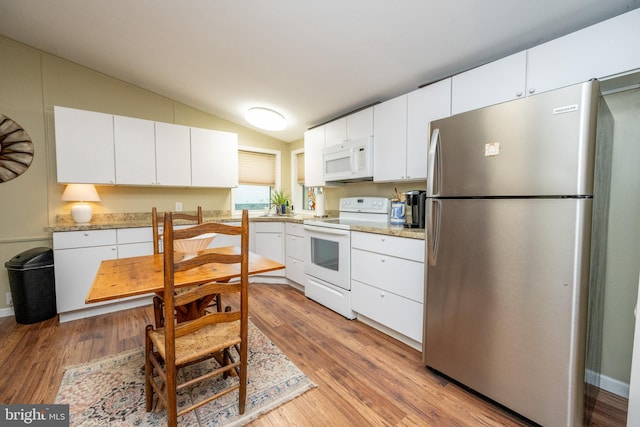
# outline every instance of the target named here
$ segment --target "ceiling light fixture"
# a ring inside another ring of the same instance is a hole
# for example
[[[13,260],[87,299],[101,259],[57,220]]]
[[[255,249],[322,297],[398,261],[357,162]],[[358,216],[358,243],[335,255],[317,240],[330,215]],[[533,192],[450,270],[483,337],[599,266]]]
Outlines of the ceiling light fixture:
[[[245,114],[245,119],[251,124],[257,127],[265,130],[276,131],[284,130],[286,127],[286,120],[281,114],[273,110],[261,107],[252,107]]]

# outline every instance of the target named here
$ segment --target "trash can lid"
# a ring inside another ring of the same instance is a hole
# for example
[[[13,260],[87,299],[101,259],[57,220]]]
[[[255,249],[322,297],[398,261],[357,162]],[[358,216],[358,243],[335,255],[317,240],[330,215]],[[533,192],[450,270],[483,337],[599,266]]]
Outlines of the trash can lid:
[[[20,270],[29,269],[53,265],[53,251],[51,248],[41,247],[37,247],[25,251],[15,256],[9,261],[4,264],[7,269]]]

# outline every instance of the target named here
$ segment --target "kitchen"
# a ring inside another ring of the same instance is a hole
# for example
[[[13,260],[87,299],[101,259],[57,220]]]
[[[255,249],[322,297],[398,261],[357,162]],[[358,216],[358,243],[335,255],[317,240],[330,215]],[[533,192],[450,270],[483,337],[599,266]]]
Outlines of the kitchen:
[[[9,67],[3,77],[7,88],[3,87],[3,99],[7,100],[3,113],[30,112],[19,122],[28,127],[38,153],[47,153],[47,156],[37,156],[28,173],[18,180],[0,185],[0,191],[7,192],[4,198],[22,209],[11,209],[9,204],[3,204],[3,224],[20,224],[19,228],[10,226],[3,230],[2,259],[7,260],[16,253],[33,246],[50,246],[49,237],[43,235],[43,228],[54,223],[56,214],[67,213],[68,205],[59,200],[63,188],[56,182],[54,157],[51,145],[44,143],[53,139],[53,105],[71,105],[93,111],[116,111],[124,116],[152,118],[159,121],[180,123],[191,126],[223,130],[238,133],[240,141],[249,141],[255,146],[281,150],[284,154],[282,158],[282,177],[290,176],[291,162],[287,153],[303,147],[304,143],[301,139],[288,144],[236,124],[205,113],[182,103],[178,103],[50,55],[46,55],[8,39],[2,38],[2,51],[9,59],[3,67]],[[218,210],[220,206],[230,206],[230,195],[227,189],[172,188],[154,189],[151,198],[149,189],[142,187],[106,187],[99,187],[102,202],[94,207],[95,212],[148,212],[151,201],[160,207],[173,208],[176,201],[182,201],[186,209],[193,209],[202,199],[205,210]],[[396,186],[400,192],[422,187],[410,182],[391,182],[375,184],[365,182],[349,184],[338,188],[329,188],[326,192],[326,207],[336,211],[340,197],[366,195],[389,197]],[[612,350],[614,360],[611,377],[624,384],[626,375],[618,366],[629,365],[630,347],[627,343],[624,351]],[[617,295],[618,304],[628,305],[635,291]],[[23,202],[18,195],[26,192],[30,195]],[[118,101],[114,94],[121,94],[126,103]],[[614,333],[607,333],[617,340],[625,341]],[[43,110],[42,105],[45,97],[47,107]],[[619,100],[621,105],[632,101]],[[626,322],[624,328],[633,327]]]

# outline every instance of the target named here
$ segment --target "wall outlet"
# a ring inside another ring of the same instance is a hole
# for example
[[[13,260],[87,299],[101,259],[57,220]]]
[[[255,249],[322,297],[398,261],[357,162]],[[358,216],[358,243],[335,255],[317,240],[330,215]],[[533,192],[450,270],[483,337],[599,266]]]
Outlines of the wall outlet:
[[[178,212],[180,212],[184,209],[183,208],[182,202],[176,202],[175,206],[175,210]]]
[[[13,304],[12,300],[12,296],[11,292],[6,292],[5,297],[7,307],[8,306],[12,306]]]

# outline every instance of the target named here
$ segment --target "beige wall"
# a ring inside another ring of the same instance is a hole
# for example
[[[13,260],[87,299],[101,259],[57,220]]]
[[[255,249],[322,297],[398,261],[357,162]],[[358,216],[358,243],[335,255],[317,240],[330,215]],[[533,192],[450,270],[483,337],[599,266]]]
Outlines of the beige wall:
[[[611,184],[605,294],[603,331],[602,374],[627,384],[629,383],[635,320],[633,312],[638,290],[637,283],[640,270],[640,171],[637,164],[640,158],[640,88],[607,95],[605,98],[614,118],[614,129]]]
[[[65,187],[56,182],[56,171],[53,106],[57,105],[198,127],[234,132],[238,134],[239,145],[281,150],[283,188],[290,192],[290,145],[278,140],[105,75],[0,36],[0,113],[10,117],[25,129],[33,141],[35,152],[33,162],[24,174],[12,180],[0,184],[0,260],[2,264],[24,250],[37,246],[52,247],[51,235],[43,229],[54,224],[56,214],[68,214],[70,204],[59,199]],[[176,200],[182,202],[185,210],[192,210],[199,204],[206,210],[230,210],[230,189],[173,188],[97,186],[102,202],[92,204],[95,213],[127,212],[149,212],[153,205],[161,209],[174,209]],[[5,295],[10,289],[7,270],[0,267],[0,309],[6,308]],[[294,144],[299,147],[303,145],[302,140]]]

